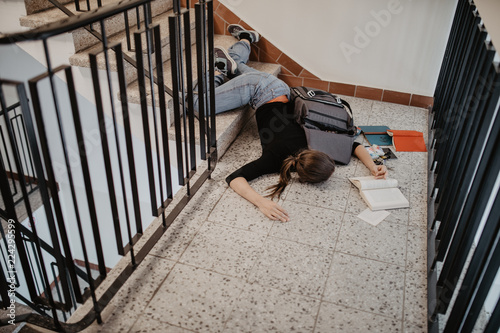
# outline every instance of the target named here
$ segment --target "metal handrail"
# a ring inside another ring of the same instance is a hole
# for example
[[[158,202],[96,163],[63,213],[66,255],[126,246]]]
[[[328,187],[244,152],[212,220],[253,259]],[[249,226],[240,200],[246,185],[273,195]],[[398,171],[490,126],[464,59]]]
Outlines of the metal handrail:
[[[33,156],[49,237],[51,241],[50,260],[45,261],[42,253],[47,250],[47,244],[39,236],[26,189],[22,189],[33,241],[29,252],[21,236],[15,239],[29,297],[19,296],[51,313],[52,319],[32,314],[23,319],[27,322],[58,331],[78,331],[96,320],[100,323],[102,311],[116,293],[211,174],[217,162],[217,146],[215,129],[214,68],[206,63],[213,62],[213,2],[201,0],[196,6],[196,44],[202,46],[197,53],[198,79],[202,83],[198,92],[199,102],[203,107],[199,116],[199,146],[195,145],[193,98],[193,70],[182,61],[191,62],[191,48],[182,45],[191,45],[189,10],[181,9],[179,0],[174,0],[174,15],[169,17],[170,48],[172,77],[175,143],[177,153],[178,181],[187,190],[174,201],[171,181],[175,179],[168,160],[169,155],[167,113],[163,67],[160,26],[150,24],[148,6],[152,0],[124,0],[112,6],[106,6],[28,31],[0,36],[0,45],[29,41],[42,41],[46,60],[46,71],[23,82],[0,78],[0,107],[6,108],[4,86],[14,88],[19,99],[29,143]],[[149,193],[150,207],[151,215],[159,217],[162,223],[151,227],[150,237],[138,246],[138,240],[142,237],[144,221],[138,196],[139,171],[134,167],[138,158],[131,130],[124,63],[126,58],[121,44],[109,45],[106,33],[106,18],[140,7],[144,8],[144,26],[133,34],[137,45],[142,45],[141,38],[147,38],[147,53],[136,47],[137,77],[141,99],[143,146],[139,153],[146,153],[146,159],[141,161],[147,168],[147,180],[141,184]],[[80,110],[75,81],[70,66],[52,67],[48,39],[95,23],[101,26],[101,48],[89,54],[91,77],[94,90],[95,108],[84,114]],[[107,211],[101,214],[96,207],[93,185],[95,178],[90,169],[85,143],[84,130],[97,126],[104,167],[99,173],[99,177],[106,177],[109,207],[112,215],[110,220]],[[115,231],[116,254],[123,256],[126,264],[117,274],[117,278],[104,285],[99,284],[107,275],[100,228],[106,223]],[[89,289],[82,295],[78,280],[83,271],[75,267],[67,230],[69,217],[75,233],[74,242],[80,242]],[[20,225],[8,183],[5,168],[0,164],[0,192],[7,208],[3,217]],[[92,306],[79,322],[70,324],[59,321],[59,313],[89,300]],[[56,273],[42,269],[41,275],[33,276],[30,261],[31,254],[37,255],[40,268],[57,265],[60,290],[57,295],[47,292]],[[63,193],[59,193],[51,144],[60,146],[59,157],[63,162],[67,185]],[[88,252],[85,240],[90,234],[95,239],[89,247],[96,259],[98,278],[92,278]],[[77,143],[79,167],[73,168],[69,159],[73,143]],[[8,302],[5,276],[0,274],[0,296],[3,303]],[[97,56],[104,56],[106,71],[105,79],[97,66]],[[199,148],[202,159],[208,163],[197,173],[196,152]],[[110,52],[116,57],[117,77],[111,77]],[[62,77],[66,84],[64,89],[56,89],[56,77]],[[131,204],[127,207],[125,186],[130,186]],[[62,195],[67,205],[72,205],[69,216],[63,210]],[[15,163],[20,175],[24,175],[19,158],[15,157]],[[75,179],[79,179],[84,182],[76,194]],[[95,122],[83,124],[82,118],[90,116]],[[159,106],[155,100],[157,83],[159,88]],[[114,87],[118,79],[119,103]],[[69,107],[62,105],[60,95],[64,97]],[[87,220],[86,231],[82,227],[83,217]],[[119,164],[111,165],[116,154]],[[118,107],[123,119],[116,118]],[[42,91],[43,87],[49,88],[52,94]],[[153,56],[157,65],[155,70],[152,65]],[[161,118],[157,119],[156,113],[157,107]],[[118,128],[124,133],[119,138]],[[151,94],[147,95],[146,88],[151,89]],[[46,299],[41,300],[40,290]],[[152,107],[146,102],[150,97]],[[110,95],[103,99],[103,92]],[[122,228],[126,233],[122,240]],[[96,293],[98,285],[102,292]],[[66,123],[62,117],[70,118]],[[50,133],[46,127],[50,123]],[[86,215],[79,213],[85,209]]]
[[[7,34],[0,34],[0,44],[12,44],[17,42],[43,40],[65,33],[70,32],[76,29],[87,26],[91,24],[99,22],[110,17],[145,4],[151,2],[151,0],[122,0],[117,3],[109,6],[103,6],[93,10],[72,16],[59,21],[50,23],[30,30]]]

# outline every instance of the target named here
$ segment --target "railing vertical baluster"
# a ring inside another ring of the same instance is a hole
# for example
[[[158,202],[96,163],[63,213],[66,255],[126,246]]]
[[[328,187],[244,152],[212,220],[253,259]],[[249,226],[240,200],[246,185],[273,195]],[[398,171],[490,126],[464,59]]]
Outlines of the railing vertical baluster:
[[[196,142],[195,137],[194,114],[193,77],[192,64],[191,33],[190,11],[188,2],[187,9],[183,14],[184,28],[184,38],[185,52],[184,54],[186,62],[186,96],[184,100],[185,104],[188,104],[185,107],[187,111],[189,131],[190,155],[190,161],[191,171],[195,171],[197,166],[196,159]],[[185,134],[186,138],[187,141],[187,134]]]
[[[65,165],[70,187],[71,196],[76,219],[80,221],[80,214],[77,202],[72,170],[70,165],[67,147],[66,138],[64,131],[61,113],[57,91],[54,79],[55,72],[60,68],[54,69],[52,67],[47,40],[45,38],[43,41],[46,61],[48,70],[48,78],[52,94],[52,100],[54,104],[54,110],[57,120],[60,141],[63,152]],[[66,227],[64,223],[64,217],[61,210],[61,216],[59,230],[61,234],[62,243],[64,248],[66,263],[73,287],[76,293],[80,294],[79,282],[75,273],[72,253],[68,238]],[[57,198],[58,205],[60,205],[57,191],[56,194],[52,193],[53,197]],[[65,297],[65,301],[69,301],[69,287]],[[61,278],[66,279],[66,272],[63,272]],[[51,181],[56,182],[55,174]],[[62,208],[59,206],[58,210]]]
[[[51,270],[54,283],[54,287],[56,291],[57,297],[61,300],[63,299],[62,296],[59,285],[57,271],[56,273],[55,267],[58,267],[56,263],[55,262],[51,262],[53,263],[50,263]],[[67,321],[67,317],[65,312],[63,310],[62,314],[64,322],[65,321]],[[49,288],[48,292],[52,292],[53,291]]]
[[[123,165],[120,141],[118,135],[118,123],[116,113],[115,101],[111,75],[111,70],[109,60],[109,47],[107,39],[104,21],[102,19],[100,22],[103,39],[103,51],[105,60],[105,64],[109,95],[113,124],[113,126],[118,165],[119,173],[120,185],[122,192],[125,220],[127,229],[127,233],[130,249],[131,260],[134,266],[136,265],[134,252],[129,212],[126,187],[124,176]],[[101,269],[105,270],[104,264]]]
[[[126,11],[122,14],[124,14],[124,22],[126,38],[127,49],[128,51],[132,51],[130,33],[130,29],[129,22],[128,11]]]
[[[19,119],[18,126],[20,121],[20,123],[21,123],[19,131],[22,131],[23,137],[25,141],[26,145],[26,156],[27,154],[29,160],[29,164],[27,164],[28,174],[29,177],[33,177],[33,179],[29,178],[30,182],[30,186],[34,181],[35,183],[35,176],[34,165],[30,149],[28,143],[26,129],[24,121],[22,114],[18,114]],[[31,172],[31,176],[30,176],[30,172]],[[33,189],[33,187],[30,188]],[[29,170],[28,168],[29,165]]]
[[[80,161],[84,180],[87,199],[87,204],[90,216],[91,223],[94,234],[94,239],[99,266],[99,272],[102,277],[107,275],[104,258],[95,203],[93,195],[93,188],[90,173],[82,127],[74,82],[71,67],[67,67],[65,71],[72,111],[75,133],[78,145]],[[100,310],[98,306],[96,294],[96,289],[89,264],[90,261],[88,255],[84,232],[81,222],[77,219],[77,225],[87,274],[90,291],[94,306],[97,315],[98,321],[101,321],[100,314]],[[79,296],[75,293],[77,301]]]
[[[118,211],[114,182],[110,158],[109,146],[106,127],[106,120],[104,114],[104,109],[98,70],[97,53],[90,53],[89,57],[96,104],[96,111],[103,155],[108,191],[114,227],[118,253],[122,255],[124,254],[123,249],[123,243],[121,233],[120,219]]]
[[[178,93],[181,95],[182,101],[179,101],[181,110],[184,139],[184,172],[186,179],[185,183],[186,187],[187,195],[191,197],[190,181],[189,183],[190,175],[190,163],[188,133],[188,129],[187,125],[188,121],[187,116],[187,110],[185,101],[186,99],[186,94],[184,80],[184,70],[183,55],[182,22],[182,18],[180,6],[180,0],[174,0],[174,10],[176,19],[175,22],[177,26],[175,39],[176,38],[178,66]],[[192,64],[190,63],[186,63],[186,68]],[[185,45],[186,50],[191,46]]]
[[[159,107],[161,127],[164,165],[165,175],[166,199],[170,201],[173,197],[171,174],[169,140],[168,134],[167,107],[164,88],[164,74],[163,70],[161,42],[160,27],[156,26],[153,30],[154,34],[154,39],[157,49],[155,54],[157,78],[158,82]],[[163,219],[163,223],[165,223],[165,219]]]
[[[173,91],[179,91],[180,87],[180,77],[183,73],[180,73],[179,62],[181,61],[179,57],[178,30],[178,23],[177,25],[178,16],[171,16],[169,19],[169,24],[170,46],[171,56],[172,86]],[[173,96],[174,124],[175,128],[176,146],[177,159],[178,177],[178,181],[179,185],[185,185],[184,168],[182,150],[182,144],[180,110],[181,112],[180,106],[179,93],[175,93]]]
[[[149,80],[149,85],[151,93],[151,103],[153,126],[153,130],[156,153],[156,166],[158,170],[158,177],[161,211],[163,214],[165,197],[164,196],[163,183],[160,142],[158,132],[158,122],[156,114],[156,103],[155,84],[153,76],[154,75],[150,75]],[[161,44],[155,47],[153,43],[153,38],[152,34],[153,32],[150,28],[149,10],[147,10],[147,4],[144,8],[145,18],[145,26],[146,44],[148,64],[149,73],[154,73],[153,68],[153,61],[152,54],[155,48],[161,48]],[[160,64],[155,64],[158,66],[162,66],[161,62]]]
[[[4,272],[3,268],[0,273],[0,290],[1,304],[3,308],[6,308],[11,305],[8,290],[10,289],[9,287],[10,283],[8,283],[4,273]]]
[[[196,39],[197,61],[198,105],[199,116],[200,148],[201,157],[204,161],[206,158],[207,145],[205,135],[206,137],[206,131],[205,129],[207,105],[206,94],[206,51],[205,47],[206,47],[204,39],[205,37],[205,27],[203,23],[203,16],[204,6],[200,3],[196,3],[195,6],[196,28]]]
[[[6,142],[7,142],[2,129],[0,126],[0,136],[2,140],[3,146],[6,153],[7,164],[9,168],[11,175],[13,189],[13,193],[15,196],[18,192],[17,193],[17,188],[13,173],[13,170],[8,152]],[[3,160],[2,158],[2,162],[3,164]]]
[[[21,136],[21,130],[19,126],[19,121],[15,121],[18,116],[16,115],[10,119],[11,125],[12,130],[13,128],[13,137],[15,145],[17,151],[16,153],[20,159],[22,165],[23,162],[27,170],[29,165],[26,156],[26,154],[21,154],[21,152],[26,151],[30,152],[26,148]],[[28,186],[25,175],[18,175],[21,186]],[[19,133],[19,140],[16,135],[16,134],[16,130],[17,128],[17,133]]]
[[[205,117],[205,126],[204,126],[206,138],[206,151],[208,155],[210,155],[211,135],[210,128],[211,118],[211,114],[209,98],[210,83],[208,81],[208,72],[210,67],[213,67],[213,64],[207,63],[209,52],[207,40],[207,7],[206,0],[200,0],[198,3],[201,9],[200,12],[200,21],[202,28],[202,36],[201,40],[203,53],[204,65],[204,70],[202,75],[204,84],[204,95]],[[208,157],[209,162],[211,157]]]
[[[485,328],[483,333],[497,333],[500,329],[500,299],[498,299],[494,309],[491,314],[490,318]]]
[[[132,133],[131,131],[130,120],[127,97],[127,90],[125,74],[125,70],[123,62],[123,53],[121,45],[120,43],[113,48],[114,52],[115,50],[116,58],[119,86],[120,91],[119,94],[121,102],[126,143],[128,156],[129,168],[129,175],[130,179],[136,224],[137,233],[141,234],[143,233],[143,229],[141,221],[141,212],[138,194],[139,192],[137,184],[136,170],[134,158],[135,158],[133,146]]]
[[[209,65],[208,69],[209,75],[209,99],[210,119],[211,119],[209,128],[210,132],[209,140],[209,144],[212,148],[216,146],[216,135],[215,104],[215,72],[213,64],[215,64],[214,53],[214,19],[213,0],[209,0],[206,2],[207,6],[207,25],[208,29],[207,33],[206,38],[208,45],[208,61]],[[209,169],[211,164],[209,160]],[[211,156],[211,152],[209,149],[209,153]]]
[[[149,187],[150,193],[151,207],[153,216],[158,216],[155,175],[154,173],[152,153],[150,129],[148,112],[147,96],[145,80],[145,74],[142,50],[136,46],[137,75],[137,79],[139,88],[141,111],[143,127],[143,132],[145,145],[146,161],[148,172]],[[135,45],[142,45],[141,33],[137,31],[134,35]]]

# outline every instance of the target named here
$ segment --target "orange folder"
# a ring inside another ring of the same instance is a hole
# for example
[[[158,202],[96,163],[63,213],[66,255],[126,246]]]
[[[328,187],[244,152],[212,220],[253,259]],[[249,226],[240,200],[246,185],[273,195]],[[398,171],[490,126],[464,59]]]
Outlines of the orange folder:
[[[423,136],[423,133],[421,132],[409,130],[388,130],[387,132],[393,139],[393,144],[397,152],[427,152],[427,150]]]

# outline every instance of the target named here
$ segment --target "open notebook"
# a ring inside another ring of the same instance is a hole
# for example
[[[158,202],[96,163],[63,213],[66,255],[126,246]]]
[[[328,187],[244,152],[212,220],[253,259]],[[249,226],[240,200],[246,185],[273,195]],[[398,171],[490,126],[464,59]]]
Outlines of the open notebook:
[[[348,179],[360,190],[360,194],[371,210],[378,210],[402,208],[409,207],[409,203],[398,187],[398,183],[396,179],[376,179],[372,176],[368,176],[366,177],[354,177]]]

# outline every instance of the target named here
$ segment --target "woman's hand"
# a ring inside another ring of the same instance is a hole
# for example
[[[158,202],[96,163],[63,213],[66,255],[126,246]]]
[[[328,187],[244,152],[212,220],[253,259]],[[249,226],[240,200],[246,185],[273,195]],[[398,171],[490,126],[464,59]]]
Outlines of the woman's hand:
[[[286,222],[290,221],[289,215],[288,214],[280,205],[273,201],[269,199],[262,197],[257,204],[257,206],[263,214],[272,220],[278,220],[282,222]]]
[[[376,165],[367,151],[362,145],[360,145],[355,149],[354,153],[361,161],[370,171],[373,176],[377,179],[386,179],[387,175],[387,169],[385,165]]]
[[[377,179],[386,179],[387,175],[387,169],[385,165],[373,165],[373,166],[370,171],[371,171],[371,174]]]
[[[262,196],[253,189],[243,177],[239,177],[232,180],[229,185],[234,191],[247,200],[259,208],[264,215],[272,220],[278,220],[284,222],[288,222],[290,219],[288,214],[280,205],[273,201]]]

